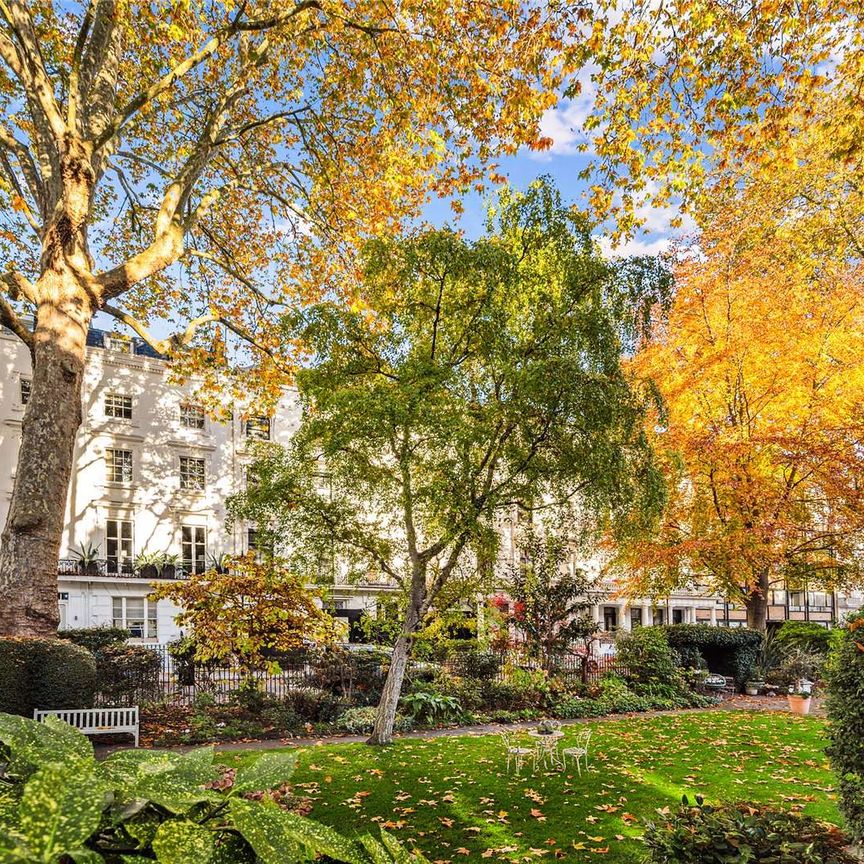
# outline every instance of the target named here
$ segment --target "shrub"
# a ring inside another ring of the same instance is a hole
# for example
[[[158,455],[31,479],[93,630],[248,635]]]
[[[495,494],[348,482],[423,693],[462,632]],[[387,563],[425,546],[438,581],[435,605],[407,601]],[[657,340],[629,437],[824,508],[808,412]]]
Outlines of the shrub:
[[[337,719],[337,726],[353,734],[368,734],[372,732],[378,708],[371,706],[349,708]],[[413,727],[412,720],[397,712],[394,729],[399,732],[410,731]]]
[[[650,851],[650,861],[656,864],[728,864],[732,862],[808,864],[846,864],[855,860],[843,849],[847,841],[837,827],[800,814],[742,804],[713,807],[705,804],[697,797],[695,806],[690,806],[685,796],[683,807],[661,823],[648,823],[643,841]]]
[[[462,713],[462,709],[458,700],[453,696],[446,695],[435,691],[416,691],[405,695],[399,700],[413,721],[427,723],[443,723],[458,720]]]
[[[799,648],[811,653],[827,655],[830,649],[834,631],[813,622],[797,621],[785,621],[776,632],[775,639],[777,643],[787,649],[794,649]]]
[[[313,671],[310,677],[310,684],[319,689],[325,690],[351,703],[362,705],[377,705],[382,690],[391,656],[384,650],[350,651],[340,648],[327,647],[312,655]]]
[[[31,717],[34,709],[83,708],[93,706],[97,687],[96,664],[92,654],[86,649],[66,641],[35,638],[1,638],[0,643],[0,710]]]
[[[102,761],[95,760],[92,746],[82,733],[51,717],[44,725],[23,718],[0,714],[0,741],[10,752],[14,769],[4,776],[4,795],[0,818],[4,861],[85,861],[94,864],[124,860],[175,862],[229,861],[238,864],[260,860],[287,861],[320,859],[337,862],[373,860],[386,864],[424,862],[383,831],[380,840],[368,834],[349,840],[332,829],[276,805],[272,799],[282,800],[284,784],[291,778],[297,754],[269,752],[231,774],[218,770],[211,747],[184,754],[138,750],[115,752]]]
[[[448,658],[450,667],[454,674],[471,679],[484,681],[493,679],[497,676],[501,666],[501,659],[496,653],[488,649],[480,647],[474,642],[460,643],[454,639]]]
[[[119,643],[124,643],[130,638],[131,634],[127,629],[107,626],[63,630],[58,637],[83,647],[95,654],[102,649],[110,645],[115,645]]]
[[[284,699],[285,705],[292,710],[294,714],[304,722],[330,722],[336,719],[344,707],[344,702],[340,697],[332,693],[312,687],[303,687],[289,692]]]
[[[864,614],[858,614],[851,619],[832,651],[827,666],[827,704],[830,744],[828,752],[832,767],[839,780],[840,806],[848,830],[857,843],[864,841],[864,694]]]
[[[628,669],[628,680],[637,692],[647,687],[658,684],[672,685],[679,693],[683,688],[683,679],[673,651],[668,642],[662,629],[653,627],[639,627],[631,632],[621,634],[617,641],[617,656],[623,666]]]
[[[759,631],[747,628],[732,628],[698,624],[665,625],[662,629],[670,646],[680,653],[694,647],[698,648],[709,669],[713,673],[732,676],[739,687],[743,687],[744,683],[750,679],[764,637]],[[649,630],[653,628],[640,628]]]
[[[160,678],[162,661],[160,655],[155,651],[144,646],[116,643],[104,645],[95,654],[99,691],[104,701],[114,704],[136,704],[157,699],[161,693]]]

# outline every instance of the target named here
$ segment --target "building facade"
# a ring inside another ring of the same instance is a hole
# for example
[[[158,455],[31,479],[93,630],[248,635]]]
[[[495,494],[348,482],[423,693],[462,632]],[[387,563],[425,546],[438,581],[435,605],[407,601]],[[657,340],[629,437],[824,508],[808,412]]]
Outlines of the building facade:
[[[208,569],[224,554],[240,554],[255,548],[255,526],[228,522],[225,504],[227,497],[243,488],[256,441],[267,440],[286,445],[301,421],[297,393],[287,388],[272,417],[245,416],[244,405],[227,405],[227,422],[213,421],[193,398],[194,385],[179,386],[171,381],[167,364],[140,340],[119,339],[99,330],[90,330],[83,390],[83,421],[77,437],[58,572],[62,629],[113,624],[129,628],[137,640],[166,643],[180,636],[171,603],[150,600],[150,583]],[[680,591],[661,601],[616,599],[616,585],[607,583],[600,592],[609,599],[593,604],[592,614],[606,632],[664,623],[703,623],[743,627],[745,612],[706,592]],[[4,524],[12,493],[22,421],[30,391],[30,358],[26,347],[9,332],[0,329],[0,358],[4,373],[0,378],[0,519]],[[770,621],[792,618],[830,623],[863,603],[860,593],[847,596],[822,592],[790,592],[772,591]],[[365,609],[374,609],[378,595],[393,590],[384,580],[362,585],[332,585],[332,604],[336,614],[355,621]],[[517,556],[513,525],[504,528],[502,555]],[[577,564],[597,569],[596,561]]]

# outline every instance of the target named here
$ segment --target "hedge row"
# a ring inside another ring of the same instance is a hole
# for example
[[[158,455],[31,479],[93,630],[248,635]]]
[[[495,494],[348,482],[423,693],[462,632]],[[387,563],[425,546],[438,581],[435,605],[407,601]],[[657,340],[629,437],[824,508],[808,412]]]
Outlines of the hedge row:
[[[739,688],[747,681],[756,662],[763,638],[759,631],[747,628],[731,628],[697,624],[666,625],[663,629],[669,643],[688,665],[695,665],[694,660],[702,658],[711,672],[733,677]]]

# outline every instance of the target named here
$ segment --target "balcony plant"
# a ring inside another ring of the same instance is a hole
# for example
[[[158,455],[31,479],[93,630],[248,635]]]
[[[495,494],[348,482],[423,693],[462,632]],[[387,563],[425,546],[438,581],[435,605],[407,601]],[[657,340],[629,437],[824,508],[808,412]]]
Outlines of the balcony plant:
[[[141,578],[149,580],[155,580],[159,578],[162,561],[162,557],[160,553],[147,552],[146,550],[136,557],[135,564]]]
[[[176,554],[170,554],[166,552],[161,554],[161,578],[168,580],[172,580],[178,578],[178,571],[182,569],[180,556]]]
[[[99,571],[98,562],[99,546],[90,542],[85,543],[80,543],[78,549],[72,553],[77,558],[79,571],[82,575],[89,576],[99,576]]]

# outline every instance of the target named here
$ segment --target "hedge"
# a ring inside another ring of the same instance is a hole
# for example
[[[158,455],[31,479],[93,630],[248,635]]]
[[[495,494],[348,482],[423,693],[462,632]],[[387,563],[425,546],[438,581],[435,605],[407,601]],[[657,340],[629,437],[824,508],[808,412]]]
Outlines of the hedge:
[[[864,841],[864,613],[852,617],[833,649],[827,665],[827,703],[830,745],[827,750],[833,770],[839,781],[840,809],[843,814],[847,830],[857,843]]]
[[[93,706],[97,690],[96,661],[87,649],[59,639],[23,638],[0,638],[0,711],[32,717],[34,709],[84,708]]]
[[[663,629],[670,645],[682,654],[692,656],[695,648],[705,661],[710,672],[730,676],[741,688],[751,675],[763,640],[763,633],[749,628],[731,628],[697,624],[666,625]]]
[[[81,646],[95,653],[108,646],[126,642],[131,636],[130,631],[123,628],[104,626],[72,629],[62,631],[58,634],[59,638]]]

